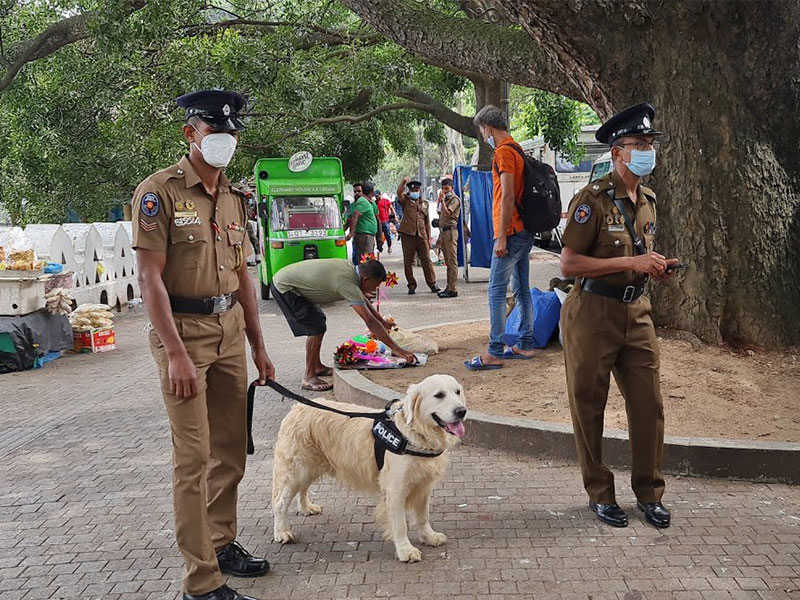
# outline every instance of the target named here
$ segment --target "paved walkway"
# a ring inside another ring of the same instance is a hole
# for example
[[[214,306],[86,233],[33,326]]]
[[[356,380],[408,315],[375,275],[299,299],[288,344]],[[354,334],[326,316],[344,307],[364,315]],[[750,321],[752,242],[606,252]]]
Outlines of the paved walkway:
[[[234,587],[262,599],[457,598],[615,599],[800,599],[800,488],[704,479],[668,478],[666,502],[673,512],[674,526],[662,533],[648,526],[633,512],[630,527],[620,530],[599,526],[586,509],[577,466],[466,447],[456,450],[444,481],[435,491],[432,503],[433,526],[450,537],[445,547],[424,550],[422,563],[407,565],[394,560],[392,544],[382,541],[372,521],[373,499],[352,495],[325,483],[313,488],[314,499],[325,509],[321,517],[292,517],[300,543],[281,547],[271,542],[270,484],[273,442],[280,420],[290,406],[261,391],[256,408],[256,453],[250,460],[240,496],[240,539],[246,547],[271,559],[275,571],[265,579],[233,580]],[[119,350],[105,355],[64,357],[41,370],[0,376],[0,599],[170,599],[179,598],[182,561],[173,542],[170,484],[170,444],[168,426],[142,326],[147,320],[142,314],[123,317],[118,324]],[[443,301],[425,292],[408,297],[401,283],[386,306],[404,325],[420,325],[485,316],[485,283],[461,284],[459,299]],[[297,390],[302,361],[302,344],[294,340],[272,301],[261,304],[263,328],[281,380]],[[328,311],[331,332],[324,346],[326,356],[345,335],[359,333],[363,326],[347,306]],[[532,282],[543,287],[557,271],[556,264],[536,260],[532,266]],[[618,472],[619,501],[631,511],[633,500],[625,472]],[[398,254],[388,260],[392,269],[401,270]],[[486,272],[476,271],[473,277],[486,281]]]

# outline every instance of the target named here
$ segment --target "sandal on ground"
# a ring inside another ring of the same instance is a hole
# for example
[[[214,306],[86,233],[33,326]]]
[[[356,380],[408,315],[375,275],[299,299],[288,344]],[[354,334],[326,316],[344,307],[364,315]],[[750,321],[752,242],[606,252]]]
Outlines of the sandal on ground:
[[[503,355],[504,359],[529,360],[533,359],[533,356],[526,355],[519,353],[514,352],[513,348],[509,347],[504,350]]]
[[[333,389],[333,384],[328,382],[324,382],[317,384],[309,384],[304,381],[301,385],[301,389],[307,391],[319,392],[323,392],[328,391]]]
[[[499,364],[484,364],[480,355],[474,357],[468,361],[465,361],[464,364],[467,369],[472,371],[493,370],[501,369],[503,365]]]

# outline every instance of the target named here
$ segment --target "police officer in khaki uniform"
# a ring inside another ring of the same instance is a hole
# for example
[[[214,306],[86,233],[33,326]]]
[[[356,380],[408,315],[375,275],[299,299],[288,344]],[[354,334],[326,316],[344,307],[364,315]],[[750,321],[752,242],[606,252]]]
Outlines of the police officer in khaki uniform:
[[[443,252],[445,263],[447,267],[447,284],[445,289],[437,294],[441,298],[453,298],[458,296],[456,285],[458,274],[458,260],[457,256],[458,234],[458,222],[461,205],[461,200],[454,194],[452,178],[443,178],[441,184],[443,194],[439,219],[439,244]]]
[[[162,391],[170,423],[173,451],[173,491],[176,541],[185,561],[184,600],[248,600],[223,584],[223,573],[239,576],[259,576],[270,570],[266,560],[251,556],[236,541],[237,487],[245,471],[247,367],[243,333],[249,341],[261,384],[274,377],[274,368],[266,352],[258,318],[255,287],[244,263],[252,248],[246,234],[247,206],[222,172],[234,153],[242,124],[237,115],[245,103],[239,94],[214,89],[182,95],[176,102],[187,111],[183,134],[190,151],[178,163],[145,179],[136,189],[132,205],[133,245],[136,249],[142,295],[151,319],[150,346],[159,370]]]
[[[429,255],[431,234],[431,227],[428,202],[421,195],[421,182],[404,177],[397,190],[397,195],[403,214],[398,230],[401,240],[404,262],[404,271],[407,282],[409,295],[416,294],[417,283],[413,272],[414,256],[419,256],[426,282],[432,292],[437,294],[441,291],[436,284],[435,272]]]
[[[571,202],[563,239],[561,270],[566,277],[576,276],[576,283],[562,307],[561,324],[569,398],[577,449],[590,508],[602,522],[621,527],[627,526],[627,514],[616,504],[613,474],[602,461],[603,424],[611,371],[625,399],[632,453],[632,486],[639,507],[648,522],[661,529],[670,525],[670,514],[661,502],[665,484],[661,471],[664,425],[659,376],[659,352],[652,319],[650,300],[644,294],[648,280],[659,281],[670,277],[677,259],[668,259],[653,250],[656,227],[655,192],[641,184],[641,178],[653,172],[659,133],[652,126],[655,110],[651,104],[642,103],[616,114],[596,132],[596,140],[611,146],[613,169],[609,174],[585,187]]]

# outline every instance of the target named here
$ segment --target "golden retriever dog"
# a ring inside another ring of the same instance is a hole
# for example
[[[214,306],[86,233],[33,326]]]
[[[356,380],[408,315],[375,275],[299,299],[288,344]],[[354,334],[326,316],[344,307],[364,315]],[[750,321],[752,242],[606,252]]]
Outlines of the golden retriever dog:
[[[382,524],[386,538],[394,541],[397,557],[404,562],[419,562],[423,554],[409,542],[406,512],[414,512],[421,542],[430,546],[440,546],[446,542],[446,536],[430,527],[429,503],[433,487],[444,472],[448,462],[448,452],[466,432],[463,423],[467,410],[464,390],[455,378],[447,375],[431,375],[416,385],[411,385],[393,417],[394,424],[409,441],[411,450],[443,454],[433,457],[399,455],[386,451],[384,467],[379,472],[375,459],[372,420],[365,418],[350,418],[300,404],[296,405],[282,421],[275,448],[272,498],[274,517],[274,542],[291,543],[295,538],[288,521],[289,507],[294,497],[298,495],[300,512],[307,516],[320,514],[321,508],[309,500],[309,486],[322,475],[329,475],[348,488],[379,496],[375,519]],[[320,403],[346,411],[364,412],[364,407],[319,399]]]

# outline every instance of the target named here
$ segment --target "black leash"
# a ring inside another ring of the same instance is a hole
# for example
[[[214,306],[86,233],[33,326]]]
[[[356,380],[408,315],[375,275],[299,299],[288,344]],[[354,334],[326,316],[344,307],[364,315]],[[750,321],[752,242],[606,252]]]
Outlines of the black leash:
[[[289,398],[305,405],[351,418],[358,418],[381,419],[387,417],[387,409],[380,412],[350,412],[344,411],[325,405],[318,403],[288,389],[273,380],[267,380],[266,386],[271,388],[285,398]],[[248,389],[247,396],[247,454],[254,454],[254,447],[252,435],[252,427],[255,393],[256,387],[261,387],[256,380],[251,383]]]

